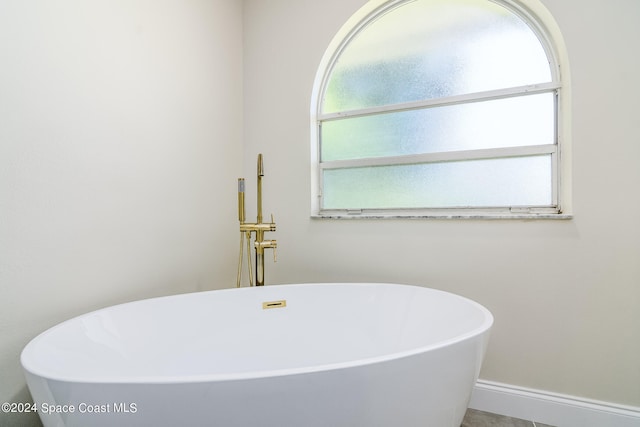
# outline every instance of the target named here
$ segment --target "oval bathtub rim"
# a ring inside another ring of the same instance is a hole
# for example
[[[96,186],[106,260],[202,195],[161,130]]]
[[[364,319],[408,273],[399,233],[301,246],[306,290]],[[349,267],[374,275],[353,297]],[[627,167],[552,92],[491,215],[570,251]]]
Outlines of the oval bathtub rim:
[[[86,312],[63,321],[43,331],[28,342],[21,352],[20,361],[23,369],[32,375],[52,381],[94,384],[129,384],[133,385],[158,384],[176,384],[199,383],[249,380],[294,375],[307,374],[372,365],[404,358],[446,347],[481,335],[490,330],[494,322],[494,317],[488,309],[476,301],[452,292],[437,289],[424,286],[383,282],[311,282],[305,283],[274,284],[259,288],[255,287],[229,288],[190,292],[178,294],[146,298],[113,305]],[[320,285],[325,286],[400,286],[424,289],[430,292],[441,293],[451,295],[473,306],[483,314],[484,320],[479,326],[463,334],[458,335],[453,338],[408,350],[344,362],[320,364],[306,367],[243,372],[244,373],[183,375],[169,376],[123,376],[106,378],[97,376],[87,377],[61,376],[48,374],[40,369],[34,369],[28,360],[26,355],[31,344],[43,339],[48,332],[62,327],[66,324],[111,308],[120,307],[169,298],[183,298],[192,297],[196,294],[209,294],[213,292],[243,292],[261,290],[265,292],[269,289],[291,287],[311,287]]]

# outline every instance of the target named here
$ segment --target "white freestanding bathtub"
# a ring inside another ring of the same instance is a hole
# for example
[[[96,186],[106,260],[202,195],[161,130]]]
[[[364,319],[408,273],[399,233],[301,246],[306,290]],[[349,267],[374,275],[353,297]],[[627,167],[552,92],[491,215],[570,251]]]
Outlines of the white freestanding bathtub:
[[[385,284],[300,284],[222,290],[149,299],[106,308],[65,321],[34,338],[23,350],[21,359],[30,392],[45,426],[183,426],[374,427],[459,427],[478,376],[493,319],[488,310],[473,301],[449,293],[416,286]]]

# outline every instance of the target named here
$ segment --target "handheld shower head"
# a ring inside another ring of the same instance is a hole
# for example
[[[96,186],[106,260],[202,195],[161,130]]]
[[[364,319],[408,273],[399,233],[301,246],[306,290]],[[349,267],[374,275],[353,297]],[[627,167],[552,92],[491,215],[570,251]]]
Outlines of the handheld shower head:
[[[245,182],[244,178],[238,178],[238,219],[241,224],[245,222]]]

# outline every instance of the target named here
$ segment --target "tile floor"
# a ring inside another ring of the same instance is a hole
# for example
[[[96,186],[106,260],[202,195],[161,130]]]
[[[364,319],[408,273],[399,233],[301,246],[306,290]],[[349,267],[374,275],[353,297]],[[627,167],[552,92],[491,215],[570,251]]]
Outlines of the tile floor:
[[[461,427],[553,427],[546,424],[539,423],[534,421],[529,421],[485,412],[472,409],[468,409],[462,424]]]

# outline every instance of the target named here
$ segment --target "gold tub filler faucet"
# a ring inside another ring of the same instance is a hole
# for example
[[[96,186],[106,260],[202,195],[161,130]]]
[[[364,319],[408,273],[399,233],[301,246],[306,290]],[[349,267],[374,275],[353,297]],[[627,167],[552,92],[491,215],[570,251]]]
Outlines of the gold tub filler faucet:
[[[273,248],[274,262],[276,262],[276,252],[277,244],[276,240],[265,240],[264,236],[266,232],[275,231],[277,227],[271,214],[271,222],[263,223],[262,206],[262,177],[264,176],[263,159],[262,154],[259,154],[257,164],[257,219],[255,223],[249,223],[245,222],[245,186],[244,178],[238,178],[238,216],[240,224],[240,249],[237,278],[237,287],[241,286],[242,267],[244,256],[244,241],[246,236],[247,254],[247,262],[249,274],[249,286],[253,286],[253,277],[251,263],[251,247],[252,233],[255,233],[254,245],[255,251],[255,257],[256,277],[255,286],[264,286],[264,252],[266,248]]]

